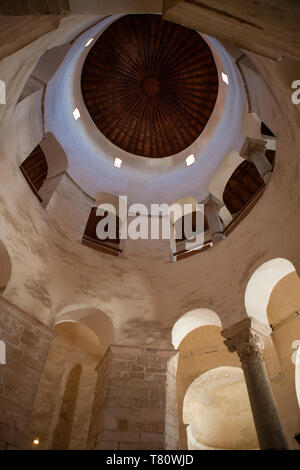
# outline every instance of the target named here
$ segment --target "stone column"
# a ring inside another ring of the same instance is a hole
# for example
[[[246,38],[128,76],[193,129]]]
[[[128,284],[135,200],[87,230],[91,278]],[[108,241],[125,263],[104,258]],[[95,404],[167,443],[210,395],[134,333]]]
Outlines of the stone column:
[[[257,433],[258,439],[262,450],[283,450],[288,449],[288,445],[287,440],[284,434],[277,407],[271,388],[267,374],[263,357],[264,342],[263,337],[269,335],[271,330],[269,327],[255,319],[251,318],[247,318],[231,327],[223,330],[222,335],[226,338],[225,343],[230,352],[237,351],[239,356],[244,374]]]
[[[241,151],[240,155],[247,160],[252,162],[255,166],[263,180],[266,185],[270,181],[272,174],[272,166],[271,164],[265,155],[266,147],[266,142],[263,140],[255,139],[251,138],[247,138]]]
[[[207,218],[208,223],[211,235],[211,239],[214,244],[224,239],[225,235],[223,232],[223,228],[219,213],[221,208],[224,204],[212,195],[210,195],[202,202],[205,206],[205,215]]]

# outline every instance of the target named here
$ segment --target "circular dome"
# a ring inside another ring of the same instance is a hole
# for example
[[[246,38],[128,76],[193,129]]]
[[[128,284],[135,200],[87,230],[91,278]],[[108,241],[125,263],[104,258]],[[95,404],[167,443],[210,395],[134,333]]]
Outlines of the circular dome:
[[[197,32],[163,20],[157,15],[127,15],[117,20],[104,31],[87,56],[83,67],[81,83],[83,96],[87,109],[98,128],[104,136],[121,149],[136,155],[159,158],[177,154],[191,145],[201,134],[214,108],[218,91],[218,78],[217,71],[210,48]]]

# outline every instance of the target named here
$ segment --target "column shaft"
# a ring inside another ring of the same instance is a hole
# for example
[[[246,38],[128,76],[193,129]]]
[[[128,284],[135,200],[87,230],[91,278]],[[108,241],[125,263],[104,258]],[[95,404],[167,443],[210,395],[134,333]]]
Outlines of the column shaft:
[[[254,421],[260,446],[262,450],[283,450],[288,449],[288,443],[283,430],[278,411],[267,374],[263,357],[263,353],[264,345],[263,336],[270,334],[270,328],[256,319],[251,318],[247,318],[234,326],[223,331],[222,334],[226,339],[225,343],[231,352],[236,351],[239,356],[244,374]]]
[[[260,446],[262,450],[269,450],[273,449],[281,450],[288,449],[288,443],[283,431],[278,411],[267,375],[265,364],[263,360],[259,360],[249,363],[242,363],[242,366],[249,395],[249,399],[252,411]]]

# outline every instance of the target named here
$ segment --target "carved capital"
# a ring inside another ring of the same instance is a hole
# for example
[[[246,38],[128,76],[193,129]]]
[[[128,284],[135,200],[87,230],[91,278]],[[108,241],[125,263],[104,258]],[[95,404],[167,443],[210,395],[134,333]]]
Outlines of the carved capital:
[[[263,359],[264,341],[264,336],[268,336],[271,332],[271,328],[259,321],[252,318],[246,318],[246,319],[231,327],[223,330],[222,335],[226,338],[225,343],[231,353],[232,352],[237,351],[242,364],[258,361]]]

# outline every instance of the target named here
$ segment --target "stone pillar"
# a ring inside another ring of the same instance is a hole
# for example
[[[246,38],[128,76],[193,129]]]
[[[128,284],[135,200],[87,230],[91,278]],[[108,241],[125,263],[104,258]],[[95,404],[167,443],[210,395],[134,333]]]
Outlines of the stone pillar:
[[[247,160],[252,162],[255,166],[260,175],[266,185],[270,181],[272,174],[272,166],[271,164],[265,155],[266,147],[266,142],[263,140],[255,139],[251,138],[247,138],[241,151],[240,155]]]
[[[93,429],[90,433],[89,448],[100,450],[165,450],[166,400],[166,389],[167,367],[169,360],[177,351],[162,350],[112,345],[106,354],[107,356],[106,365],[98,368],[99,380],[99,386],[96,391],[92,417]]]
[[[202,202],[205,206],[205,215],[206,215],[210,231],[212,241],[214,244],[224,239],[225,235],[223,232],[223,228],[219,213],[221,208],[224,204],[212,195],[210,195]]]
[[[283,450],[288,449],[288,444],[284,434],[277,407],[271,388],[267,374],[263,357],[264,342],[263,337],[269,335],[271,330],[268,326],[253,318],[247,318],[231,327],[223,330],[222,335],[226,338],[225,343],[230,352],[237,351],[240,359],[245,378],[257,433],[258,439],[262,450]]]

